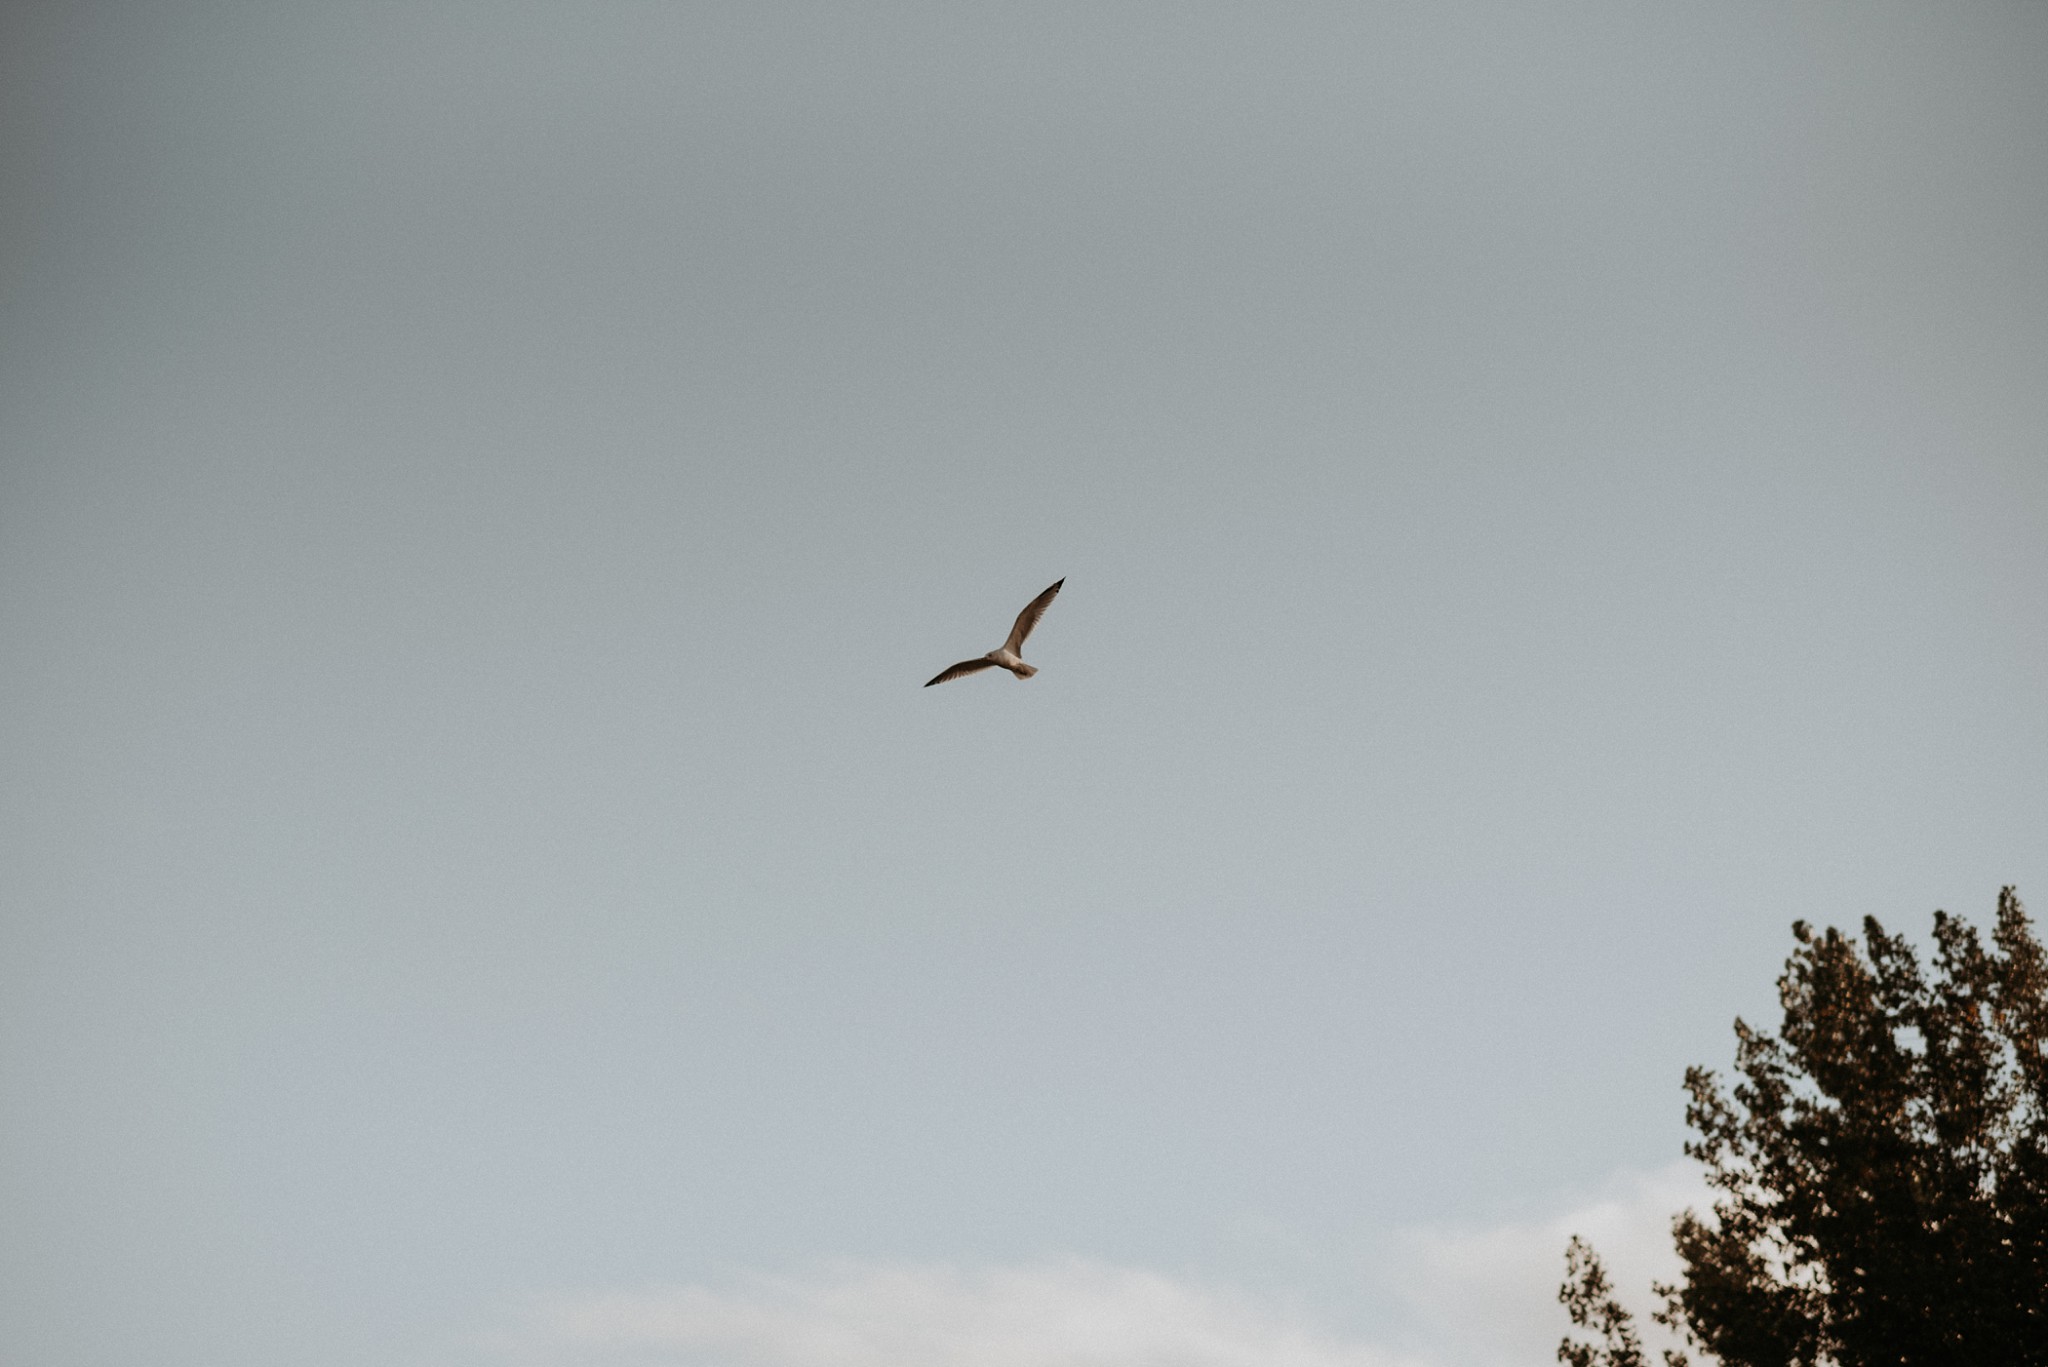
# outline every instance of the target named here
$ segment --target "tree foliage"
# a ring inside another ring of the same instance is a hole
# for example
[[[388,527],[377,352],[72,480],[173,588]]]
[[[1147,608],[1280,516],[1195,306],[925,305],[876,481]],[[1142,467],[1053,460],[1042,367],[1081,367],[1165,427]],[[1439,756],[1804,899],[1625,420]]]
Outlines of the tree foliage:
[[[1589,1245],[1574,1235],[1566,1249],[1567,1277],[1557,1293],[1576,1328],[1598,1336],[1594,1342],[1580,1342],[1568,1337],[1559,1345],[1558,1360],[1570,1367],[1649,1367],[1631,1314],[1614,1298],[1612,1285],[1599,1258]],[[1671,1367],[1682,1367],[1683,1357],[1667,1350],[1665,1357]]]
[[[1795,924],[1796,947],[1778,984],[1784,1019],[1775,1036],[1736,1021],[1738,1079],[1730,1089],[1705,1068],[1687,1071],[1689,1155],[1702,1163],[1715,1196],[1710,1219],[1686,1210],[1673,1223],[1684,1272],[1657,1318],[1730,1367],[1921,1367],[1988,1363],[2048,1367],[2048,967],[2013,889],[2002,891],[1990,949],[1967,922],[1936,912],[1931,978],[1908,943],[1866,918],[1863,940]],[[1612,1302],[1596,1258],[1575,1240],[1561,1297],[1577,1326],[1603,1335],[1595,1346],[1566,1340],[1558,1357],[1572,1367],[1634,1367],[1643,1361],[1625,1311]],[[1622,1321],[1602,1320],[1602,1296]]]

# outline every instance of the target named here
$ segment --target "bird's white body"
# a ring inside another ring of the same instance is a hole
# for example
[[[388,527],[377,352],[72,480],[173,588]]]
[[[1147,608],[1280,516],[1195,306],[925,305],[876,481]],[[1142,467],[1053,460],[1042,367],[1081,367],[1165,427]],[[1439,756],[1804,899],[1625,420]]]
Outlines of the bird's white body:
[[[984,656],[998,666],[1010,671],[1018,678],[1028,678],[1037,672],[1036,667],[1025,664],[1019,655],[1008,649],[1000,647]]]

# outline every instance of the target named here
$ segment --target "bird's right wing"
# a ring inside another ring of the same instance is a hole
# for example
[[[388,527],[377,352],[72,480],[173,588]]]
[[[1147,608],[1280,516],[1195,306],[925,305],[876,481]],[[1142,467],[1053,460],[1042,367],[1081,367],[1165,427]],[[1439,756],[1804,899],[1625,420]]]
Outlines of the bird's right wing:
[[[945,682],[988,668],[994,667],[995,662],[984,657],[978,657],[951,665],[923,686],[928,687]]]
[[[1023,644],[1063,585],[1064,577],[1032,600],[1018,616],[1006,644],[1006,648],[1013,653],[1020,651]]]

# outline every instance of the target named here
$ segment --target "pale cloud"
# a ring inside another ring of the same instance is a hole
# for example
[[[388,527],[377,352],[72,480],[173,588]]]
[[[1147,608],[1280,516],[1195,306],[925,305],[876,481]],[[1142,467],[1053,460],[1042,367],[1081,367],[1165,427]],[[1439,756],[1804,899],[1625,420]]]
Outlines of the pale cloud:
[[[529,1367],[1041,1367],[1427,1367],[1421,1362],[1319,1329],[1301,1309],[1137,1269],[1073,1260],[1023,1266],[970,1269],[916,1265],[842,1265],[807,1277],[758,1279],[726,1291],[699,1286],[563,1300],[535,1311],[526,1330],[500,1341],[501,1359]]]
[[[1397,1234],[1377,1274],[1412,1315],[1393,1343],[1333,1330],[1303,1305],[1143,1269],[1075,1259],[1008,1266],[842,1263],[802,1275],[752,1278],[722,1287],[695,1285],[561,1297],[531,1308],[520,1325],[483,1343],[481,1360],[495,1367],[1537,1367],[1550,1362],[1566,1321],[1555,1299],[1566,1240],[1575,1232],[1594,1241],[1648,1332],[1649,1280],[1676,1274],[1668,1233],[1672,1212],[1702,1200],[1701,1184],[1687,1169],[1624,1176],[1555,1218],[1469,1230],[1418,1228]]]
[[[1648,1318],[1658,1303],[1649,1290],[1652,1281],[1676,1281],[1680,1267],[1669,1233],[1673,1216],[1683,1208],[1705,1209],[1709,1195],[1694,1166],[1683,1162],[1655,1172],[1616,1174],[1604,1187],[1554,1217],[1469,1230],[1422,1228],[1405,1233],[1387,1273],[1415,1316],[1419,1333],[1433,1356],[1463,1367],[1521,1367],[1554,1361],[1554,1350],[1568,1325],[1555,1293],[1563,1277],[1563,1252],[1574,1233],[1590,1241],[1606,1263],[1620,1300],[1636,1314],[1647,1345],[1660,1346],[1672,1341]]]

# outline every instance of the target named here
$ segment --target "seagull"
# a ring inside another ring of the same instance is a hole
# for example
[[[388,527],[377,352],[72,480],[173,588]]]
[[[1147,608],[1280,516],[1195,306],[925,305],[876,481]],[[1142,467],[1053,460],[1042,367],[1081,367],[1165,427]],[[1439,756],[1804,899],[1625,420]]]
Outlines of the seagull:
[[[1038,672],[1036,668],[1023,662],[1018,652],[1064,583],[1063,578],[1037,596],[1020,612],[1003,646],[982,656],[951,665],[923,686],[928,687],[992,667],[1008,669],[1017,679],[1026,679]]]

